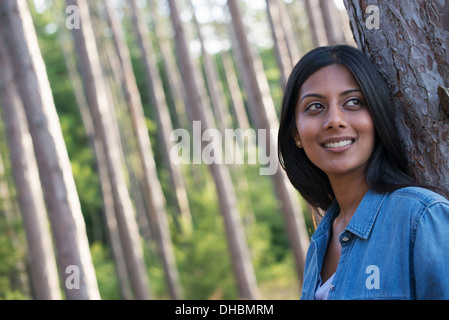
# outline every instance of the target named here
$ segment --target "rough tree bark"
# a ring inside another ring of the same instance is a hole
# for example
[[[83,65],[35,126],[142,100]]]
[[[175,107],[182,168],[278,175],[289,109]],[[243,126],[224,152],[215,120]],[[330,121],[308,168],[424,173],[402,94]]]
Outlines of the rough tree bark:
[[[392,100],[397,111],[396,121],[400,136],[410,161],[412,172],[420,179],[449,190],[449,164],[447,160],[449,155],[449,101],[448,97],[449,77],[449,0],[435,1],[384,1],[364,1],[344,0],[349,15],[351,26],[357,46],[375,63],[392,90]],[[377,17],[376,8],[380,11]],[[376,6],[368,8],[369,4]]]

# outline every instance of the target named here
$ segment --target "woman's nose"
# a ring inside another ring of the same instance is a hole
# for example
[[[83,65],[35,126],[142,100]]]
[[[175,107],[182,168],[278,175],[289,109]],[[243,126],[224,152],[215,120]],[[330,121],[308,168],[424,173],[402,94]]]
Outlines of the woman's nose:
[[[327,116],[324,124],[324,128],[327,129],[343,128],[346,127],[346,123],[345,119],[344,112],[338,105],[330,105],[328,109]]]

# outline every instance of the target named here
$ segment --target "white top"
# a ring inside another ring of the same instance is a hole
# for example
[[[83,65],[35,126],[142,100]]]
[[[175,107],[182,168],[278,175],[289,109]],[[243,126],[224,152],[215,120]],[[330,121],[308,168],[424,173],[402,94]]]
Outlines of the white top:
[[[322,285],[321,275],[319,284],[315,293],[315,300],[327,300],[328,295],[332,284],[333,278],[334,280],[335,273],[323,284]]]

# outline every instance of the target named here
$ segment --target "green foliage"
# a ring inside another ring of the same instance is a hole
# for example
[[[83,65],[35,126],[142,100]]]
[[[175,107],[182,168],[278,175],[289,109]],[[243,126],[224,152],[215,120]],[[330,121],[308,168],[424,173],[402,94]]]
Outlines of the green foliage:
[[[114,300],[121,299],[117,277],[114,263],[110,254],[109,250],[101,242],[97,242],[91,245],[90,250],[92,256],[92,260],[95,268],[97,280],[101,298],[105,300]]]
[[[23,277],[25,277],[24,270],[20,270],[21,266],[25,266],[26,254],[22,241],[23,239],[23,233],[21,229],[20,221],[9,221],[4,217],[0,215],[0,299],[12,300],[10,299],[19,300],[30,298],[24,293],[24,288]],[[20,241],[16,243],[13,242],[13,238]]]
[[[173,235],[176,251],[176,256],[178,260],[178,266],[184,291],[184,295],[186,299],[236,299],[237,297],[227,245],[224,232],[224,226],[219,210],[215,188],[209,176],[208,179],[200,185],[196,184],[193,186],[195,182],[190,180],[188,189],[195,192],[188,192],[192,215],[193,229],[192,233],[178,233]],[[206,166],[192,165],[194,170],[207,170]]]

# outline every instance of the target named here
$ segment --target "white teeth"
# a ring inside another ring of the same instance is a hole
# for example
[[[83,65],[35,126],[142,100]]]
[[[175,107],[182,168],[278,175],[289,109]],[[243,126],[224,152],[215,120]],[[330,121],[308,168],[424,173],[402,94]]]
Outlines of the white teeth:
[[[327,143],[323,145],[327,148],[336,148],[345,146],[353,143],[353,141],[351,140],[343,140],[343,141],[328,143]]]

